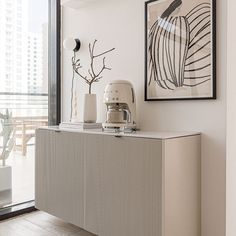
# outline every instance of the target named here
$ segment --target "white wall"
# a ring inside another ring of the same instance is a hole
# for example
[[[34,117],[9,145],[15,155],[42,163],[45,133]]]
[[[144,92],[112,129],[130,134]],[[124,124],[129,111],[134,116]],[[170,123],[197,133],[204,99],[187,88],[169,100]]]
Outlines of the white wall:
[[[226,194],[226,236],[236,236],[236,157],[235,141],[236,139],[236,110],[235,101],[236,87],[235,72],[236,50],[236,37],[235,26],[236,16],[235,12],[236,6],[236,0],[228,0],[228,27],[227,59],[228,63],[227,72],[227,149],[226,184],[227,182],[226,189],[227,189]]]
[[[121,78],[131,80],[136,90],[138,123],[141,129],[146,130],[189,130],[200,131],[203,133],[202,138],[202,236],[225,236],[225,168],[226,146],[226,63],[227,56],[226,51],[227,40],[226,31],[227,10],[226,1],[217,0],[217,56],[218,60],[217,67],[217,94],[218,99],[215,101],[182,101],[160,102],[144,102],[144,4],[143,0],[100,0],[94,2],[79,10],[63,9],[63,32],[62,39],[70,36],[79,37],[82,41],[83,45],[82,49],[79,53],[82,63],[86,60],[87,55],[87,44],[97,38],[100,46],[97,50],[104,50],[115,46],[117,51],[107,56],[107,62],[114,70],[105,74],[102,82],[94,87],[94,91],[98,96],[98,115],[99,121],[104,120],[104,107],[102,104],[102,93],[107,82],[111,79]],[[63,119],[68,121],[70,108],[69,104],[70,94],[70,89],[71,67],[70,60],[71,54],[64,51],[63,60]],[[82,102],[83,94],[86,92],[84,84],[78,83],[80,117],[82,117]]]

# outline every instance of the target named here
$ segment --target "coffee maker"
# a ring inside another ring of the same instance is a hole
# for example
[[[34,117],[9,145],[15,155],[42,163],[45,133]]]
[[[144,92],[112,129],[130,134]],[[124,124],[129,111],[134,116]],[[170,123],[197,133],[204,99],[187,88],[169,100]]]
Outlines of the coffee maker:
[[[134,90],[132,85],[129,81],[123,80],[114,80],[107,85],[104,92],[103,102],[106,104],[107,111],[106,112],[106,122],[102,124],[104,131],[131,131],[136,130],[136,106],[135,95]]]

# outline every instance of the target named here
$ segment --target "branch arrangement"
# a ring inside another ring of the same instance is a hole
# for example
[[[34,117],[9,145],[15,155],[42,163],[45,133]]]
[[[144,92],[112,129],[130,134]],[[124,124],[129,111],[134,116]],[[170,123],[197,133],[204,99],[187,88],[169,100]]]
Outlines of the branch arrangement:
[[[72,62],[73,70],[89,87],[89,94],[91,94],[92,90],[92,84],[98,82],[99,82],[102,77],[102,73],[106,70],[111,70],[111,68],[106,66],[106,58],[105,55],[116,49],[114,48],[111,49],[98,54],[95,54],[95,48],[97,41],[96,39],[91,46],[91,43],[89,43],[89,54],[91,62],[90,63],[90,67],[88,70],[88,75],[83,75],[80,71],[80,70],[82,67],[79,59],[76,60],[74,56],[72,59]],[[102,65],[99,71],[95,71],[94,67],[97,59],[101,58],[102,57],[103,57],[102,61]]]

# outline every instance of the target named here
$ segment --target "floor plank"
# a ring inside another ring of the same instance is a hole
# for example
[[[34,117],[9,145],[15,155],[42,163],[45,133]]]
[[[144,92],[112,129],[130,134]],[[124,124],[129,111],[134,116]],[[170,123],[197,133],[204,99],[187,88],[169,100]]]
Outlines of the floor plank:
[[[23,215],[15,218],[0,222],[0,236],[57,236],[95,236],[71,224],[65,222],[55,217],[43,212],[37,211],[32,213]]]

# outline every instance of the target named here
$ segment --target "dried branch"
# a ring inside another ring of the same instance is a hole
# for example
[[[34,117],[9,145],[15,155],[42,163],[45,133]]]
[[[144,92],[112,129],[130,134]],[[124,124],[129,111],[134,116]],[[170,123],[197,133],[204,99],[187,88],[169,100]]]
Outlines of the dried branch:
[[[95,82],[99,82],[102,77],[103,76],[99,77],[98,78],[93,81]]]
[[[93,44],[92,53],[93,56],[95,45],[97,42],[96,38]]]
[[[93,75],[90,69],[88,69],[88,72],[91,78],[92,79],[93,79]]]
[[[80,76],[78,77],[81,77],[88,85],[90,81],[87,79],[87,76],[83,76],[79,71],[79,69],[83,68],[82,67],[80,63],[80,59],[76,60],[77,61],[74,60],[72,64],[73,65],[73,69],[76,74]]]
[[[91,93],[91,88],[93,83],[95,82],[99,82],[102,77],[101,75],[104,71],[105,70],[111,70],[112,68],[107,67],[105,62],[106,58],[104,56],[102,61],[103,63],[102,68],[98,71],[100,72],[96,72],[94,67],[95,61],[95,59],[97,59],[102,56],[109,53],[114,50],[116,49],[114,48],[113,48],[104,52],[100,53],[96,55],[94,53],[97,41],[98,40],[94,40],[93,44],[89,43],[89,54],[91,62],[90,63],[90,68],[88,69],[88,73],[91,78],[89,79],[88,80],[87,76],[83,76],[79,71],[82,67],[80,63],[80,59],[77,60],[72,62],[73,68],[76,74],[86,82],[89,86],[89,93]]]
[[[103,66],[99,73],[95,76],[98,77],[99,77],[101,73],[105,70],[106,66],[105,65],[105,56],[103,59]]]
[[[96,58],[106,54],[116,49],[114,48],[111,49],[104,52],[94,56],[94,58]]]

